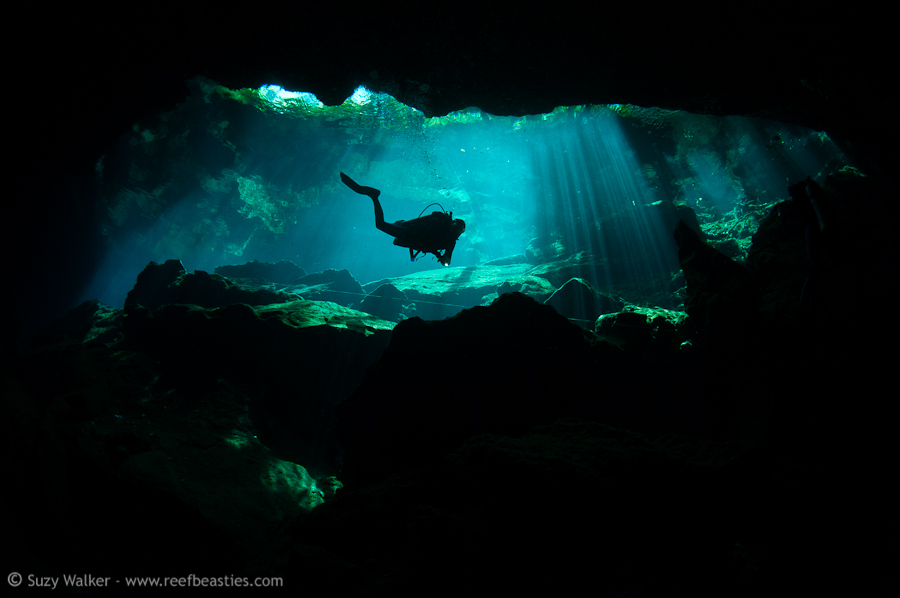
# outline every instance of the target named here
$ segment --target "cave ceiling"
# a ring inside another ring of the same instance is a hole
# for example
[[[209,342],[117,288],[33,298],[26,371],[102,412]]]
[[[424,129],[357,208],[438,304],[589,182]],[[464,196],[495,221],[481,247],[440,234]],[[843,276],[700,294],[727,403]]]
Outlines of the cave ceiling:
[[[135,122],[172,108],[187,95],[185,81],[200,74],[233,89],[273,83],[290,90],[311,92],[328,105],[340,104],[359,84],[388,93],[432,116],[474,106],[497,115],[538,114],[562,105],[620,103],[712,113],[754,115],[828,131],[832,138],[850,137],[868,153],[877,140],[866,139],[863,131],[889,104],[878,99],[889,84],[877,56],[890,54],[894,36],[887,34],[888,21],[859,3],[831,11],[788,3],[763,1],[724,5],[720,3],[603,3],[525,8],[520,4],[492,3],[405,8],[377,3],[312,6],[308,3],[266,3],[241,11],[186,11],[180,4],[140,3],[123,15],[86,14],[82,9],[62,9],[51,21],[36,18],[35,36],[55,50],[14,61],[9,74],[46,90],[30,94],[29,108],[54,117],[46,126],[55,132],[52,160],[57,169],[84,171]]]

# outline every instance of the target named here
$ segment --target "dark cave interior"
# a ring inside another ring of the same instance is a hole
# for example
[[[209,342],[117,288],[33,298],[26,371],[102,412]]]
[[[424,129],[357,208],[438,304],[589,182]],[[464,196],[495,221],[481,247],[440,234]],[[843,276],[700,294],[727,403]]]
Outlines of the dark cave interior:
[[[885,401],[897,324],[876,310],[896,286],[897,113],[886,57],[896,53],[887,15],[864,4],[815,11],[763,0],[738,6],[658,4],[529,9],[492,5],[397,9],[268,4],[241,12],[138,3],[124,16],[66,8],[27,27],[52,52],[31,54],[10,65],[17,129],[4,237],[13,266],[4,295],[2,360],[5,497],[4,563],[10,586],[59,587],[73,596],[165,591],[129,586],[136,577],[182,587],[270,585],[269,591],[381,596],[592,589],[602,596],[767,596],[822,592],[887,593],[890,573],[889,529]],[[380,189],[389,219],[408,218],[438,199],[468,223],[448,268],[426,258],[414,263],[371,224],[371,207],[340,184],[341,169]]]

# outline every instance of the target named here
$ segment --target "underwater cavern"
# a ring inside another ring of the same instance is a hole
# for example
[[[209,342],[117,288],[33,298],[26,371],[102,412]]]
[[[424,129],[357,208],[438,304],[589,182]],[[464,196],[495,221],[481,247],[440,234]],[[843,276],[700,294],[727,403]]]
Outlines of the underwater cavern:
[[[896,108],[871,56],[890,43],[872,32],[858,48],[837,43],[862,28],[851,18],[806,15],[763,1],[750,14],[718,15],[729,24],[686,35],[698,13],[674,5],[640,16],[619,5],[563,17],[422,9],[418,15],[388,15],[373,7],[337,19],[324,8],[262,8],[257,14],[168,17],[160,11],[116,30],[92,22],[58,31],[58,82],[21,88],[32,133],[21,138],[4,235],[13,266],[3,305],[4,556],[8,584],[24,594],[52,586],[75,596],[201,590],[384,596],[586,591],[602,596],[790,596],[830,592],[878,595],[889,591],[887,434],[879,409],[888,391],[895,323],[879,304],[896,288]],[[404,242],[404,233],[428,216],[465,221],[450,240]],[[787,26],[774,44],[764,34],[775,11]]]

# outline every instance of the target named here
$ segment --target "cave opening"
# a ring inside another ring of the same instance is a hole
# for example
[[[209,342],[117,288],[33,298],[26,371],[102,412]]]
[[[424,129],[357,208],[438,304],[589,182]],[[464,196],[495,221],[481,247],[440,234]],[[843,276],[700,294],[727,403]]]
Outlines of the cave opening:
[[[745,258],[758,223],[777,202],[787,199],[787,185],[809,177],[820,181],[849,162],[825,132],[762,119],[737,116],[719,117],[623,104],[567,106],[539,115],[496,116],[474,107],[431,119],[387,94],[360,87],[339,106],[326,106],[311,93],[288,91],[276,85],[231,90],[201,77],[190,82],[191,95],[174,110],[134,127],[98,162],[106,255],[82,293],[82,300],[95,299],[120,308],[138,273],[148,262],[180,259],[188,271],[245,263],[291,261],[310,272],[345,268],[363,285],[441,268],[431,256],[413,262],[374,226],[371,207],[340,184],[338,173],[344,171],[363,184],[380,188],[387,221],[413,218],[434,201],[468,223],[451,264],[460,277],[470,268],[517,261],[535,266],[564,262],[584,266],[577,272],[596,289],[634,305],[681,309],[678,250],[671,235],[678,220],[684,220],[715,248],[739,262]]]

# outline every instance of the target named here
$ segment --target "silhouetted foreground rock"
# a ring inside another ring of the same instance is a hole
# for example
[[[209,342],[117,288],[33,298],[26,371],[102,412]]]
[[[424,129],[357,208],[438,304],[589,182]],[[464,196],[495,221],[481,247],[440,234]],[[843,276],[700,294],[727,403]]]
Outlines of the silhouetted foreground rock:
[[[301,300],[298,291],[359,299],[349,272],[333,270],[288,283],[185,272],[177,260],[147,267],[122,311],[86,301],[30,353],[5,362],[0,419],[6,426],[10,570],[51,574],[63,570],[115,574],[280,576],[285,593],[397,596],[485,591],[515,595],[595,586],[599,596],[797,596],[835,587],[834,545],[851,546],[873,567],[888,571],[892,553],[870,537],[890,510],[887,416],[881,418],[892,354],[878,349],[897,335],[893,319],[862,311],[857,295],[887,297],[896,267],[890,251],[871,253],[860,230],[871,198],[859,177],[848,173],[825,184],[825,199],[840,216],[821,246],[813,269],[803,233],[810,223],[791,201],[777,205],[761,225],[744,267],[704,243],[688,226],[677,229],[689,312],[631,305],[600,317],[591,331],[580,329],[543,301],[551,290],[599,263],[583,255],[534,266],[513,263],[441,270],[372,288],[363,306],[398,317],[413,312],[410,303],[466,297],[480,304],[443,321],[410,318],[396,324],[333,302]],[[598,299],[585,282],[575,281],[574,301]],[[811,277],[815,301],[800,305]],[[891,222],[871,222],[882,234]],[[872,238],[883,250],[887,234]]]
[[[399,323],[393,332],[390,345],[376,366],[370,369],[358,390],[340,406],[340,435],[352,469],[369,479],[428,460],[459,445],[466,437],[484,432],[521,433],[534,424],[565,413],[581,399],[570,383],[579,379],[588,355],[584,332],[553,310],[518,292],[502,295],[490,307],[474,307],[448,320],[429,322],[414,318]]]
[[[674,235],[679,247],[678,256],[687,282],[685,308],[697,332],[705,336],[726,335],[733,332],[732,328],[737,323],[747,326],[758,310],[756,293],[746,287],[748,277],[746,269],[736,262],[701,241],[700,236],[683,221],[678,221]]]
[[[655,434],[684,430],[728,439],[736,435],[735,409],[743,408],[742,404],[723,404],[710,394],[696,392],[696,383],[704,377],[715,383],[704,369],[704,359],[688,346],[682,351],[673,324],[635,313],[628,329],[634,339],[636,330],[646,330],[642,350],[633,340],[627,354],[616,344],[600,340],[576,326],[552,309],[520,293],[507,293],[488,306],[469,309],[450,319],[428,322],[413,318],[398,324],[381,359],[368,371],[357,390],[339,406],[338,432],[346,457],[343,476],[360,481],[374,479],[432,461],[461,444],[468,437],[484,433],[518,435],[533,427],[567,416],[607,422]]]
[[[572,278],[552,294],[545,303],[553,307],[560,313],[584,328],[591,329],[599,316],[621,311],[625,306],[623,301],[611,297],[605,294],[597,292],[588,282],[580,278]]]
[[[254,562],[253,570],[291,571],[309,568],[341,575],[347,593],[410,597],[425,588],[443,595],[456,595],[474,587],[509,594],[550,593],[562,583],[595,585],[602,596],[616,596],[640,585],[648,595],[663,595],[673,587],[690,587],[696,595],[707,595],[753,582],[751,568],[760,555],[754,548],[740,549],[735,534],[744,513],[725,497],[752,480],[735,476],[732,468],[741,451],[736,446],[672,435],[654,442],[636,433],[596,423],[564,419],[517,436],[482,434],[473,436],[440,459],[335,496],[305,518],[294,521],[280,540]],[[306,546],[314,538],[317,549]]]
[[[128,295],[125,302],[126,307],[140,305],[146,308],[154,309],[166,304],[192,304],[212,308],[241,303],[249,305],[265,305],[287,301],[292,298],[266,289],[249,288],[235,283],[219,274],[210,274],[199,270],[189,274],[185,271],[179,260],[169,260],[161,265],[152,262],[139,274],[136,285]]]

